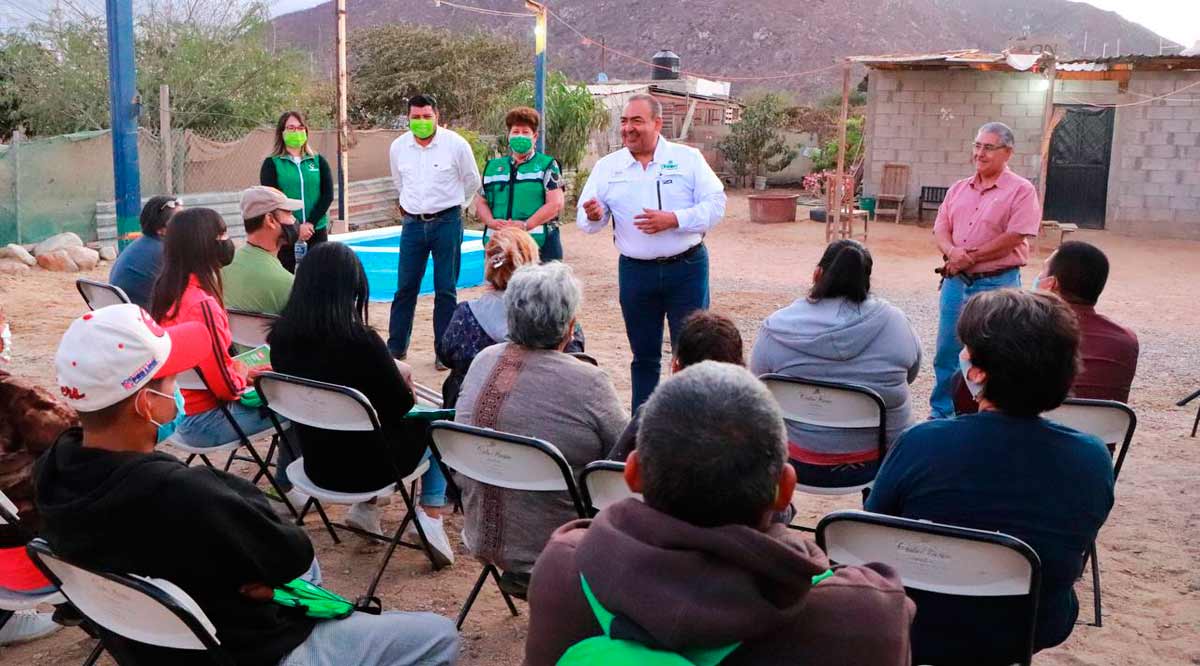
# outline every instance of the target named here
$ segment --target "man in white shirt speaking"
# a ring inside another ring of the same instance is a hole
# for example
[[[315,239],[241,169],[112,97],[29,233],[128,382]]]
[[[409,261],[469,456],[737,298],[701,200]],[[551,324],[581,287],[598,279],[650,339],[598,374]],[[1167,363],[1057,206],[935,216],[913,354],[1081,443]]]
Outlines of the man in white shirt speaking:
[[[686,315],[709,306],[709,272],[707,251],[703,243],[704,234],[722,219],[726,202],[723,185],[697,149],[667,141],[660,135],[663,123],[661,104],[649,94],[632,95],[621,116],[621,136],[626,147],[599,160],[581,193],[576,223],[586,233],[597,233],[611,224],[619,257],[619,298],[632,354],[632,407],[636,410],[653,391],[660,379],[664,315],[668,322],[673,345]]]
[[[416,95],[409,99],[409,131],[392,142],[389,153],[391,172],[398,194],[403,226],[399,254],[397,287],[390,313],[388,348],[394,357],[402,360],[406,358],[412,330],[415,307],[429,256],[433,257],[435,295],[433,321],[435,347],[448,325],[456,306],[456,283],[458,279],[463,233],[462,210],[479,187],[480,176],[470,144],[458,134],[446,128],[439,128],[436,102],[432,96]],[[445,369],[440,359],[434,359],[438,370]]]

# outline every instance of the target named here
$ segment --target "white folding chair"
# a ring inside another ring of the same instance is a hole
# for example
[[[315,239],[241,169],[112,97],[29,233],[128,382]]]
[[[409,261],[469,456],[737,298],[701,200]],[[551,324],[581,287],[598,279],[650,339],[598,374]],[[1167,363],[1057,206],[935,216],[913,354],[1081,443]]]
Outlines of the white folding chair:
[[[422,460],[415,468],[394,481],[379,489],[361,493],[343,493],[321,487],[309,478],[301,456],[287,467],[288,477],[295,487],[311,497],[296,519],[300,525],[309,508],[315,508],[335,543],[340,543],[335,527],[390,544],[363,600],[364,604],[377,602],[375,591],[395,549],[399,545],[424,551],[436,571],[441,568],[435,558],[420,521],[415,519],[416,509],[413,499],[417,479],[429,469],[430,459]],[[263,403],[270,411],[280,437],[284,436],[279,417],[315,429],[339,432],[374,432],[379,442],[383,441],[383,431],[377,414],[370,402],[362,393],[352,388],[273,372],[264,372],[256,378],[255,384]],[[407,514],[392,537],[361,530],[349,525],[331,523],[322,506],[322,502],[351,506],[390,493],[397,488],[406,506]],[[402,541],[402,535],[410,520],[414,524],[420,540],[418,545]],[[354,451],[346,451],[346,455],[354,455]]]
[[[259,432],[249,434],[245,433],[229,411],[227,405],[221,401],[219,407],[237,435],[236,439],[218,445],[205,447],[191,445],[184,442],[177,432],[162,443],[169,445],[188,454],[184,464],[190,465],[195,458],[199,457],[204,464],[211,468],[217,469],[208,456],[218,453],[228,453],[230,457],[225,467],[227,471],[235,454],[241,447],[245,447],[250,456],[250,460],[259,468],[252,482],[257,483],[260,478],[265,478],[294,516],[298,516],[298,510],[292,506],[285,493],[270,472],[268,459],[264,459],[253,445],[251,441],[269,436],[272,438],[271,450],[275,449],[275,439],[281,436],[274,426]],[[179,389],[211,391],[203,375],[196,367],[176,375],[176,385]]]
[[[10,589],[0,586],[0,610],[7,611],[14,611],[32,610],[43,604],[59,605],[66,601],[58,590],[42,593],[29,593]],[[31,538],[32,534],[20,520],[18,514],[18,508],[7,495],[0,491],[0,526],[9,526],[14,529],[25,539]]]
[[[627,498],[643,499],[641,493],[634,493],[628,486],[624,477],[625,463],[607,460],[591,462],[580,473],[580,488],[585,505],[598,512],[609,506]]]
[[[213,663],[231,666],[235,663],[220,645],[215,627],[195,601],[183,590],[166,580],[90,570],[55,555],[44,540],[36,539],[28,545],[31,556],[47,576],[60,587],[64,595],[89,621],[118,636],[142,643],[172,649],[205,651]]]
[[[267,344],[267,337],[274,322],[279,318],[275,315],[232,309],[228,309],[227,313],[232,341],[236,344],[251,348],[255,348]]]
[[[546,441],[443,420],[432,422],[430,428],[435,454],[447,467],[477,482],[509,490],[529,492],[568,492],[580,518],[586,518],[587,514],[568,461],[556,447]],[[500,579],[497,567],[492,562],[486,562],[457,619],[459,630],[486,580],[490,575],[499,589]],[[519,615],[510,594],[501,588],[501,593],[512,615]]]
[[[881,397],[872,389],[859,385],[798,378],[777,374],[766,374],[760,378],[771,392],[781,409],[785,420],[814,426],[850,430],[875,430],[877,434],[878,460],[882,461],[886,453],[887,441],[886,408]],[[863,484],[829,487],[797,484],[796,491],[812,495],[833,496],[861,493],[865,497],[874,480]],[[809,527],[794,526],[805,531],[813,531]]]
[[[111,305],[126,303],[131,303],[130,299],[123,290],[112,284],[79,277],[76,281],[76,287],[89,309],[94,310]]]
[[[1114,483],[1121,471],[1137,425],[1136,413],[1127,405],[1118,401],[1072,398],[1068,398],[1060,407],[1042,414],[1044,418],[1097,437],[1115,452],[1114,463]],[[1095,626],[1102,626],[1101,584],[1096,545],[1094,541],[1084,556],[1084,567],[1091,561]]]
[[[1030,664],[1032,659],[1041,573],[1040,559],[1034,550],[1021,540],[1005,534],[858,511],[837,511],[824,516],[818,524],[816,536],[818,544],[833,562],[844,565],[862,565],[873,561],[887,564],[897,571],[905,588],[954,597],[1020,597],[1025,599],[1028,611],[1022,611],[1022,623],[1013,634],[1014,652],[1021,654],[1021,664]],[[919,612],[915,622],[920,623],[922,619]]]

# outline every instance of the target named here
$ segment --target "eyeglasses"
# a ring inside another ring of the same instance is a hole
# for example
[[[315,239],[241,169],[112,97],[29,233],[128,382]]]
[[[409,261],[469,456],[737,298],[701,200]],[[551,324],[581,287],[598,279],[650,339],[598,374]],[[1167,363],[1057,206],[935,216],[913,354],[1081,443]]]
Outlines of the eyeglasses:
[[[984,144],[976,142],[974,145],[974,149],[978,151],[986,152],[990,153],[1004,148],[1009,148],[1005,145]]]
[[[166,202],[160,207],[159,211],[170,209],[180,208],[184,205],[182,199],[173,199]]]

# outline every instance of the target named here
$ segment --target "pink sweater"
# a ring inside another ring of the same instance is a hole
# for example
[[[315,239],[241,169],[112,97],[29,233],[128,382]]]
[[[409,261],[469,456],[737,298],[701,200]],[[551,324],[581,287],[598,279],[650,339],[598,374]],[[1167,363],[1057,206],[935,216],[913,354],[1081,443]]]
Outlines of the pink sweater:
[[[185,322],[195,321],[203,323],[208,330],[212,341],[212,353],[200,366],[201,375],[212,390],[181,390],[185,402],[184,411],[189,416],[198,414],[217,408],[220,402],[228,402],[236,399],[246,386],[244,369],[230,357],[228,350],[232,342],[227,313],[215,298],[202,289],[197,279],[193,274],[179,302],[159,324],[165,327]]]

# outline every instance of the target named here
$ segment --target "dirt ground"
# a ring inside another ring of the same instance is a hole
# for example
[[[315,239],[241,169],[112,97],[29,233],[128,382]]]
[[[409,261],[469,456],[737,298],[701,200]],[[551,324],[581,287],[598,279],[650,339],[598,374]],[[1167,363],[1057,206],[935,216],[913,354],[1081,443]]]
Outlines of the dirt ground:
[[[1092,595],[1089,576],[1077,586],[1083,612],[1076,630],[1064,645],[1038,654],[1037,663],[1061,665],[1200,664],[1200,515],[1194,483],[1200,480],[1200,441],[1188,438],[1193,411],[1175,407],[1173,403],[1196,388],[1200,360],[1196,287],[1200,282],[1200,243],[1135,239],[1085,230],[1074,237],[1100,245],[1110,257],[1113,272],[1098,309],[1135,329],[1141,340],[1141,357],[1131,399],[1139,424],[1117,491],[1116,505],[1099,538],[1105,612],[1103,628],[1090,627]],[[736,319],[749,350],[762,319],[804,293],[823,247],[823,226],[809,222],[763,226],[749,224],[745,196],[732,195],[726,219],[707,239],[711,252],[712,306]],[[874,291],[908,313],[923,341],[924,367],[912,390],[919,417],[924,417],[932,381],[931,365],[937,313],[936,253],[928,229],[877,222],[871,225],[870,247],[875,257]],[[54,348],[70,320],[85,309],[69,275],[36,271],[20,278],[0,277],[0,300],[12,326],[15,356],[12,370],[52,387]],[[587,237],[571,225],[562,231],[566,255],[586,287],[581,317],[590,353],[599,359],[624,399],[628,401],[630,355],[617,300],[616,251],[607,232]],[[454,618],[480,568],[464,554],[453,567],[434,574],[420,553],[401,549],[392,560],[380,592],[386,609],[435,611]],[[527,616],[510,617],[494,587],[484,589],[464,628],[461,664],[510,666],[521,663]],[[352,597],[364,591],[381,555],[348,538],[336,547],[313,516],[306,524],[320,556],[328,587]],[[80,664],[92,644],[81,631],[69,629],[33,644],[0,650],[0,663],[47,666]],[[433,369],[430,298],[421,298],[410,361],[418,381],[439,388],[443,376]],[[811,525],[828,510],[854,507],[849,499],[797,497],[798,522]],[[378,330],[386,332],[388,307],[373,303],[370,318]],[[1026,286],[1040,269],[1040,257],[1022,272]],[[387,510],[385,528],[399,520],[401,509],[394,505]],[[459,517],[451,517],[448,532],[458,548]],[[93,273],[104,279],[106,264]]]

